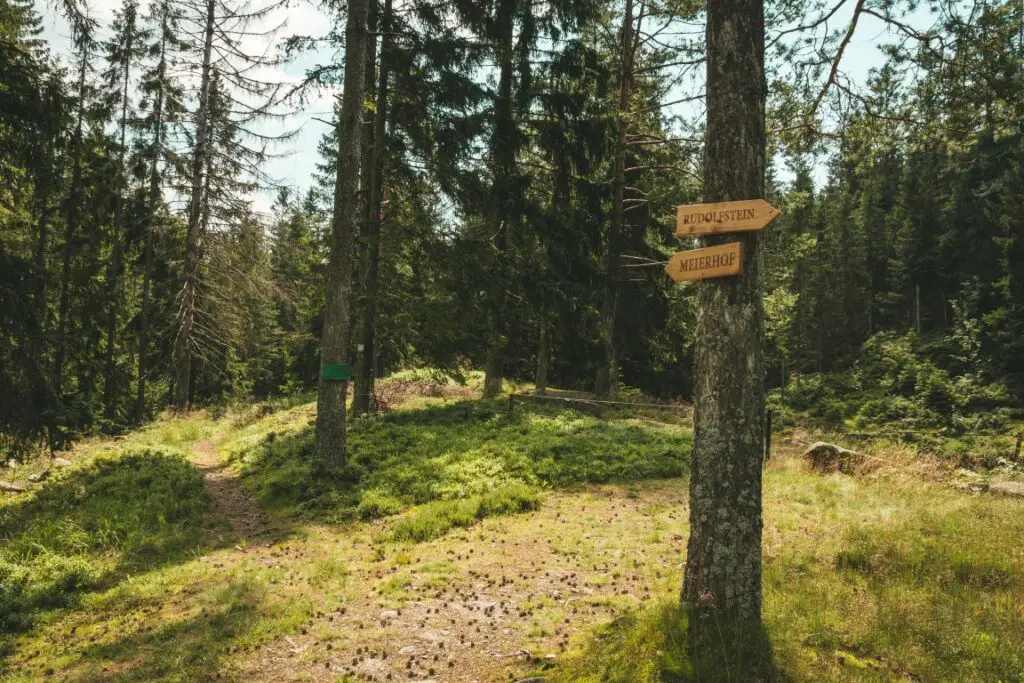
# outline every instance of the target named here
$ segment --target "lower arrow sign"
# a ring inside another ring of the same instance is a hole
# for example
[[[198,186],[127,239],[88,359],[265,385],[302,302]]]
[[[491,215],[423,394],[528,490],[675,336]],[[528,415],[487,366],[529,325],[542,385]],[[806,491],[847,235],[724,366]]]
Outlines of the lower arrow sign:
[[[676,282],[701,280],[742,274],[742,243],[731,243],[722,245],[710,247],[674,254],[665,269],[667,274]]]

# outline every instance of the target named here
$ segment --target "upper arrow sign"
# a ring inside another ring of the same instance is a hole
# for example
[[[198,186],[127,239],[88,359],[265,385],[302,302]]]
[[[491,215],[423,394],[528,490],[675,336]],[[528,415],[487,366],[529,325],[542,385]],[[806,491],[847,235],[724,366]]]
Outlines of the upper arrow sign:
[[[676,235],[684,236],[746,231],[758,231],[763,229],[780,215],[779,211],[762,199],[678,206]]]

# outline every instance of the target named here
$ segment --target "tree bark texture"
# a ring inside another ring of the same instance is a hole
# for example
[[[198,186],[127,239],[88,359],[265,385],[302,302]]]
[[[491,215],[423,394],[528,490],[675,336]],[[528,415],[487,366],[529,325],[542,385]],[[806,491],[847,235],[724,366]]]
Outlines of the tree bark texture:
[[[332,228],[332,245],[328,269],[327,294],[321,345],[321,365],[346,363],[349,354],[352,277],[359,217],[359,173],[362,126],[362,113],[365,83],[368,0],[353,0],[349,3],[346,30],[346,45],[344,87],[339,126],[339,142]],[[344,466],[346,458],[346,442],[345,438],[347,381],[325,380],[322,372],[319,380],[314,458],[319,467]]]
[[[370,412],[375,385],[374,366],[379,287],[383,195],[383,176],[388,114],[389,55],[392,39],[390,24],[392,9],[392,0],[386,0],[380,22],[382,34],[372,142],[372,167],[369,185],[369,203],[366,234],[366,252],[364,282],[364,298],[360,328],[360,342],[362,346],[355,378],[354,410],[357,414]]]
[[[160,162],[163,152],[164,101],[164,86],[167,63],[166,57],[167,45],[167,16],[165,12],[162,21],[162,29],[159,62],[159,87],[155,95],[154,106],[154,136],[145,219],[142,227],[144,235],[143,256],[143,277],[138,334],[138,373],[134,416],[135,422],[141,422],[145,415],[147,373],[148,375],[147,358],[149,349],[150,297],[154,239],[154,218],[160,198]]]
[[[196,308],[196,290],[199,264],[204,186],[204,176],[207,170],[207,133],[212,75],[212,46],[215,27],[215,0],[207,0],[203,60],[199,100],[196,118],[195,148],[191,165],[191,187],[184,268],[179,298],[178,327],[174,351],[176,374],[175,409],[184,411],[189,405],[191,382],[191,370],[194,348],[193,338]]]
[[[104,365],[104,415],[107,420],[114,421],[117,413],[117,392],[115,351],[118,323],[122,299],[120,282],[123,256],[122,241],[124,237],[123,218],[124,194],[128,189],[125,179],[126,138],[129,122],[128,118],[131,76],[131,58],[135,33],[135,6],[125,5],[126,41],[121,86],[121,109],[119,121],[119,141],[117,165],[115,173],[118,180],[114,198],[114,214],[111,228],[112,256],[107,273],[107,299],[109,307],[106,325],[106,342]]]
[[[489,291],[489,335],[485,366],[484,397],[498,396],[502,391],[504,346],[506,340],[504,315],[504,276],[508,271],[506,260],[508,222],[516,208],[511,197],[516,157],[516,134],[512,95],[514,59],[514,29],[516,0],[502,0],[498,3],[496,21],[500,33],[497,40],[500,70],[495,108],[495,127],[491,144],[492,162],[494,166],[494,181],[492,207],[495,211],[494,223],[497,227],[493,254],[495,266],[492,270]]]
[[[71,187],[67,201],[67,211],[62,259],[62,263],[53,373],[54,394],[60,401],[62,396],[67,330],[70,313],[70,295],[73,259],[77,250],[76,242],[81,216],[81,193],[83,170],[82,152],[84,143],[84,119],[86,106],[85,97],[86,79],[90,55],[88,45],[84,44],[80,55],[78,82],[79,101],[77,107],[75,132],[72,141],[72,170]]]
[[[549,347],[548,317],[546,295],[545,294],[541,304],[539,326],[538,341],[537,362],[535,380],[535,390],[538,395],[545,395],[547,387],[548,379]]]
[[[616,345],[616,323],[618,316],[619,280],[619,265],[624,218],[625,178],[628,125],[627,119],[632,88],[634,52],[633,0],[626,0],[621,34],[622,44],[622,61],[619,82],[618,125],[614,165],[613,202],[603,269],[605,279],[600,328],[601,354],[595,378],[595,393],[613,400],[617,392],[618,378],[618,357]]]
[[[737,240],[743,244],[744,274],[700,283],[696,337],[695,428],[690,485],[690,534],[682,600],[700,610],[743,620],[759,620],[762,600],[761,573],[762,492],[761,485],[765,406],[763,343],[763,293],[759,234],[754,232],[734,236],[705,238],[709,245]],[[707,54],[707,119],[704,182],[706,202],[763,198],[765,167],[765,100],[763,0],[709,0],[706,32]]]

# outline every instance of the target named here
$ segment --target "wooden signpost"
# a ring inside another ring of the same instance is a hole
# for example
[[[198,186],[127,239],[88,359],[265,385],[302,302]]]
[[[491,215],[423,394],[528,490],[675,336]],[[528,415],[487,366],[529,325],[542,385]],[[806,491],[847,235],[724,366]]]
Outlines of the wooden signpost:
[[[762,230],[780,215],[779,211],[762,199],[679,206],[677,212],[677,236],[690,236]],[[693,281],[741,274],[743,270],[743,252],[741,243],[729,243],[675,254],[665,268],[667,274],[676,282]]]
[[[667,274],[676,282],[702,280],[718,277],[737,275],[742,273],[742,243],[730,243],[721,245],[683,252],[674,254],[665,269]]]
[[[687,236],[762,230],[780,215],[779,211],[762,199],[679,206],[677,210],[677,226],[676,235]]]

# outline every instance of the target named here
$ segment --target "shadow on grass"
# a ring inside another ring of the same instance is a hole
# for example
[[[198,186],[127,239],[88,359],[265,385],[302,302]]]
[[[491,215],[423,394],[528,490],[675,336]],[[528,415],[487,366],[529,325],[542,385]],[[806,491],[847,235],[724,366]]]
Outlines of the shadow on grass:
[[[70,680],[86,681],[117,680],[147,681],[171,679],[180,680],[211,680],[223,669],[223,662],[260,620],[262,599],[256,587],[247,583],[236,581],[219,591],[208,607],[199,613],[164,625],[160,628],[151,630],[143,629],[108,643],[90,645],[82,651],[79,665],[71,675]]]
[[[249,442],[231,455],[240,464],[249,487],[266,506],[330,521],[374,518],[395,514],[411,506],[438,501],[452,501],[490,496],[497,490],[519,491],[597,483],[622,482],[682,476],[688,470],[690,434],[680,428],[658,428],[634,422],[608,421],[571,412],[548,410],[521,410],[511,414],[501,410],[502,402],[471,400],[397,412],[378,418],[356,418],[348,430],[348,464],[328,477],[314,475],[310,460],[313,443],[313,427],[305,425],[282,434],[268,433],[262,441]],[[501,508],[532,509],[533,505],[525,502]]]
[[[151,449],[101,457],[86,466],[62,471],[35,492],[0,505],[0,657],[11,647],[12,634],[29,628],[41,611],[73,605],[83,592],[113,587],[127,576],[157,567],[182,562],[230,540],[216,542],[209,526],[209,497],[201,474],[183,458]]]
[[[711,617],[696,617],[685,607],[674,602],[629,612],[594,632],[579,650],[562,661],[548,676],[555,681],[593,681],[631,683],[637,681],[688,682],[713,683],[724,682],[789,681],[774,665],[770,638],[761,624],[731,625],[717,622]],[[700,631],[692,630],[693,619],[700,619]]]

